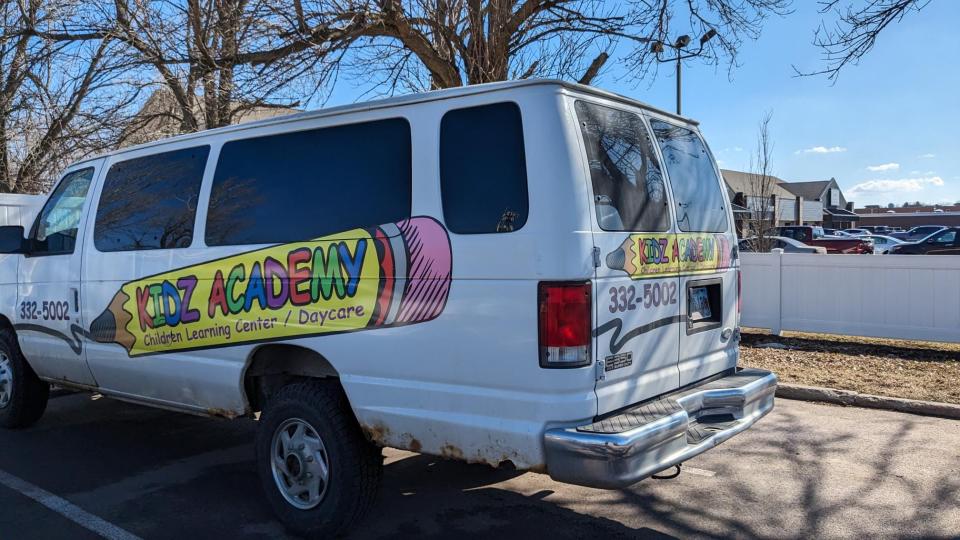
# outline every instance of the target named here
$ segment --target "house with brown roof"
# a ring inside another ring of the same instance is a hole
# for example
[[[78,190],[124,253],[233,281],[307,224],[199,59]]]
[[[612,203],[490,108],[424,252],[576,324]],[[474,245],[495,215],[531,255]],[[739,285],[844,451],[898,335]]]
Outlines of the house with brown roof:
[[[799,224],[820,225],[824,217],[820,201],[800,199],[784,186],[788,183],[775,176],[768,177],[770,183],[765,186],[763,178],[757,174],[740,171],[722,169],[721,173],[726,184],[729,198],[733,209],[738,233],[742,233],[747,228],[747,223],[758,218],[757,212],[773,212],[777,217],[772,226],[779,226]]]
[[[860,218],[853,210],[853,203],[846,200],[835,178],[823,181],[787,182],[781,183],[782,187],[797,197],[801,197],[805,201],[816,201],[820,203],[822,208],[822,223],[825,228],[843,229],[855,227]]]
[[[166,88],[160,88],[151,94],[140,109],[130,120],[120,138],[122,142],[121,146],[133,146],[181,134],[181,126],[180,109],[172,93]],[[231,102],[231,108],[235,110],[232,124],[251,122],[301,112],[301,110],[279,106],[246,104],[239,102]],[[193,108],[200,123],[199,129],[205,129],[202,99],[197,101]]]

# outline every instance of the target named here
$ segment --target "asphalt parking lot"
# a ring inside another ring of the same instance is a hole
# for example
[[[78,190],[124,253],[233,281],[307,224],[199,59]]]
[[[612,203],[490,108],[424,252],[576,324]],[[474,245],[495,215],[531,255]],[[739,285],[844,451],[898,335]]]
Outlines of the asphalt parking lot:
[[[844,537],[960,537],[960,422],[895,413],[779,400],[775,411],[749,431],[686,464],[677,480],[648,480],[626,490],[604,491],[559,484],[540,474],[503,471],[404,452],[388,451],[383,490],[378,504],[354,536],[358,538],[570,538],[775,537],[779,538]],[[80,393],[53,398],[45,418],[30,430],[0,433],[0,538],[117,538],[170,539],[197,538],[287,538],[261,497],[252,458],[255,422],[206,419],[140,407]]]

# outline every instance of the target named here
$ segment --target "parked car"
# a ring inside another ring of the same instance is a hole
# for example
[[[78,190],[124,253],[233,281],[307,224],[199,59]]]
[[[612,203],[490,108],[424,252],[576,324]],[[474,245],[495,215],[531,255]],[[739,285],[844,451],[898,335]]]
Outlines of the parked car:
[[[843,232],[850,236],[855,236],[870,235],[875,233],[873,231],[862,228],[849,228],[851,229],[846,229],[841,232]]]
[[[782,249],[788,253],[827,254],[827,249],[821,246],[809,246],[792,238],[777,236],[770,236],[765,239],[770,243],[770,247],[764,252],[777,248]],[[758,237],[751,237],[740,240],[739,245],[740,252],[758,252],[760,241]]]
[[[892,247],[903,243],[903,241],[897,239],[886,235],[872,234],[868,235],[860,235],[861,238],[868,238],[873,241],[875,254],[887,254]]]
[[[544,471],[557,481],[617,490],[690,459],[748,428],[773,408],[777,377],[766,371],[738,367],[740,278],[733,219],[722,178],[695,122],[592,87],[551,81],[516,81],[417,94],[198,132],[85,159],[67,168],[31,227],[0,226],[0,424],[9,428],[29,426],[43,415],[51,383],[163,408],[227,418],[259,416],[255,462],[267,500],[284,524],[296,534],[328,538],[347,533],[377,495],[384,445],[471,462]]]
[[[945,228],[932,234],[923,240],[914,242],[904,242],[899,245],[891,247],[889,251],[890,254],[919,254],[942,255],[960,255],[960,239],[958,239],[958,232],[960,232],[960,228],[955,227],[951,228]]]
[[[830,229],[824,229],[825,236],[830,237],[848,237],[852,236],[852,235],[842,230]]]
[[[928,225],[926,226],[917,226],[905,232],[895,232],[890,234],[889,236],[908,242],[918,241],[923,239],[938,231],[942,230],[947,227],[936,225]]]
[[[825,247],[828,253],[867,254],[874,252],[871,240],[858,238],[830,237],[825,235],[821,226],[782,226],[777,228],[778,235],[794,239],[811,246],[820,246]]]

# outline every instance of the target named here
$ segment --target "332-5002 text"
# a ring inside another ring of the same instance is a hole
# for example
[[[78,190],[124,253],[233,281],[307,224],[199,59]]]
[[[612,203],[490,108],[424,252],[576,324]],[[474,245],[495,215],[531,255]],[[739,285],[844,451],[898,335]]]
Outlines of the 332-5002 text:
[[[44,301],[40,302],[34,301],[24,301],[20,303],[20,318],[26,320],[70,320],[69,313],[69,303],[65,301]]]
[[[674,282],[666,282],[658,283],[644,283],[641,299],[637,297],[638,293],[635,285],[615,287],[609,288],[610,304],[607,309],[612,313],[631,311],[641,307],[647,309],[677,303],[677,293],[678,285]]]

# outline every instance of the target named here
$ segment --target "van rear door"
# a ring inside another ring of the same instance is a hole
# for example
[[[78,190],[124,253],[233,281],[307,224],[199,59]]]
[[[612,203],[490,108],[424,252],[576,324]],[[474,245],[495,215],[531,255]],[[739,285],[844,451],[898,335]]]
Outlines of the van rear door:
[[[575,110],[583,142],[594,202],[593,231],[596,265],[594,347],[598,370],[596,389],[599,415],[676,389],[679,385],[678,356],[681,289],[670,251],[675,237],[669,194],[653,140],[640,114],[623,109],[577,100]]]
[[[737,326],[737,296],[736,239],[732,229],[733,223],[731,210],[714,160],[698,131],[690,126],[684,126],[651,115],[648,119],[661,151],[673,199],[677,227],[675,259],[679,272],[680,339],[679,352],[680,385],[684,386],[737,365],[738,345],[734,333]]]

